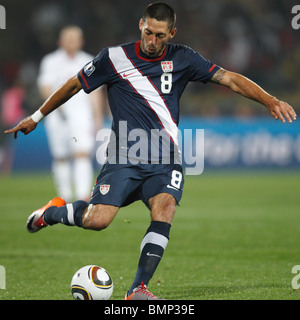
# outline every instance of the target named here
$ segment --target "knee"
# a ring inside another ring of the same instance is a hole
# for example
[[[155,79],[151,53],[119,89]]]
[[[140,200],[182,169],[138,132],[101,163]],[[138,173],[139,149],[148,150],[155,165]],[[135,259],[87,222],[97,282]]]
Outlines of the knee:
[[[171,201],[167,202],[164,206],[164,210],[171,213],[171,214],[175,214],[176,210],[176,202],[172,199]]]
[[[166,222],[172,225],[172,221],[174,217],[176,210],[176,202],[175,200],[172,196],[168,197],[168,196],[163,200],[165,201],[156,201],[152,203],[151,210],[151,216],[153,221],[159,221]]]
[[[100,206],[96,205],[94,206],[89,207],[83,216],[82,220],[82,224],[83,228],[98,231],[102,230],[108,227],[112,221],[114,217],[114,214],[112,214],[104,208]]]
[[[95,217],[91,216],[87,218],[83,218],[82,224],[83,226],[83,228],[96,231],[100,231],[108,227],[110,223],[103,221],[98,221],[100,220]]]
[[[174,216],[174,215],[176,211],[176,204],[174,204],[171,200],[170,202],[166,202],[163,204],[159,206],[155,207],[153,211],[159,213],[161,213],[167,216]]]

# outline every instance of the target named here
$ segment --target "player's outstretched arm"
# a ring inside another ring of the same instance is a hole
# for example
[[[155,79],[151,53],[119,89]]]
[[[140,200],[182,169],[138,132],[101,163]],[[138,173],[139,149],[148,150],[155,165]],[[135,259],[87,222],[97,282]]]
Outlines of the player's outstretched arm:
[[[255,83],[244,76],[237,73],[227,71],[221,68],[214,75],[211,80],[212,82],[223,85],[240,94],[248,98],[256,101],[264,105],[268,109],[270,113],[276,120],[279,119],[284,123],[286,119],[291,124],[292,120],[296,120],[296,113],[292,107],[287,103],[279,100],[275,97],[269,94],[260,87]]]
[[[16,140],[18,131],[20,131],[26,135],[33,131],[36,127],[38,122],[40,121],[47,115],[56,109],[68,100],[82,89],[81,83],[76,75],[70,79],[50,96],[40,108],[33,115],[26,118],[19,122],[19,124],[13,128],[12,128],[3,132],[7,134],[14,133],[14,137]]]

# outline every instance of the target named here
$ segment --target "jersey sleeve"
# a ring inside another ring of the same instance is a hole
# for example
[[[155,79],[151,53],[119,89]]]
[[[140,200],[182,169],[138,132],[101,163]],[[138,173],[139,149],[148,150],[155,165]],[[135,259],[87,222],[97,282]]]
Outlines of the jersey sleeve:
[[[92,60],[88,63],[78,72],[77,76],[82,86],[83,90],[87,93],[89,93],[96,89],[102,85],[108,82],[109,80],[110,73],[108,69],[109,62],[108,53],[108,49],[102,49],[98,55]]]
[[[190,65],[189,63],[190,81],[204,82],[205,83],[210,80],[213,76],[220,68],[221,67],[217,65],[206,59],[201,55],[193,50],[189,48],[188,49],[188,53],[189,59]]]

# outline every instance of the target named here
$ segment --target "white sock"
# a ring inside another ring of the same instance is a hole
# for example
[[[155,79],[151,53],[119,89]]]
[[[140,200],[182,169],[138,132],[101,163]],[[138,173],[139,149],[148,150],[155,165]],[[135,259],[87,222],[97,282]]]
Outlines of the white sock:
[[[71,165],[70,161],[65,160],[67,161],[54,161],[53,164],[52,168],[54,176],[54,179],[58,194],[61,197],[67,202],[71,202],[72,200],[72,195],[71,174]]]
[[[79,157],[74,159],[74,183],[75,187],[76,199],[81,200],[85,200],[85,201],[90,198],[92,184],[93,182],[93,168],[91,160],[87,157]]]

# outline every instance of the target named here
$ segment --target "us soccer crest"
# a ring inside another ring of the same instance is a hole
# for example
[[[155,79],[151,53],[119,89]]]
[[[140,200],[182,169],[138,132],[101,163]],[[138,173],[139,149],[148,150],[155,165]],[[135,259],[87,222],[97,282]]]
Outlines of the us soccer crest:
[[[110,185],[103,184],[105,185],[100,185],[100,192],[102,195],[106,195],[109,191],[110,189]]]
[[[163,61],[162,60],[161,65],[163,72],[172,72],[173,70],[173,61]]]

